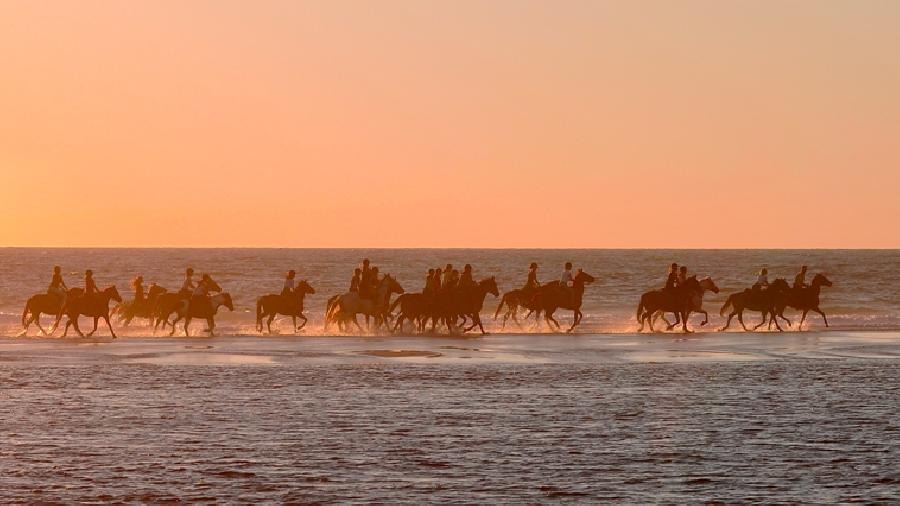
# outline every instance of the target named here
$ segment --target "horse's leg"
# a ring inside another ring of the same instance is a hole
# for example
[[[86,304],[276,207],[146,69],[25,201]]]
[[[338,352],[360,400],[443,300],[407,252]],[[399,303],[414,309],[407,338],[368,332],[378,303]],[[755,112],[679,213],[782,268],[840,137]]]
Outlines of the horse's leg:
[[[87,336],[90,337],[97,331],[97,329],[99,317],[93,317],[93,330],[88,333]]]
[[[308,322],[308,318],[304,315],[301,313],[297,316],[302,319],[302,323],[300,325],[297,329],[298,332],[302,331],[302,330]]]
[[[33,322],[37,325],[42,335],[46,336],[47,333],[40,323],[40,313],[37,313],[37,315],[32,314],[31,318],[26,325],[23,331],[23,335],[27,330],[28,326]]]
[[[567,333],[571,333],[576,326],[577,326],[580,321],[580,319],[581,311],[576,309],[574,312],[574,316],[572,325],[571,326],[567,331]]]
[[[189,338],[189,325],[192,319],[189,315],[184,318],[185,319],[184,328],[185,336]],[[174,332],[174,328],[175,322],[179,321],[177,320],[176,319],[174,323],[173,321],[173,334]]]
[[[480,314],[476,314],[475,317],[482,335],[486,335],[488,334],[484,329],[482,321],[480,317]]]
[[[207,331],[209,335],[209,337],[213,337],[215,336],[214,332],[215,328],[214,317],[210,315],[207,319],[208,327]]]
[[[798,330],[802,332],[802,326],[809,310],[807,309],[803,309],[801,317],[800,322],[798,326]]]
[[[792,326],[792,322],[787,318],[783,315],[783,309],[779,314],[778,316],[784,321],[788,324],[789,328],[790,327]]]
[[[693,333],[689,328],[688,330],[687,324],[689,319],[690,313],[686,311],[679,312],[681,313],[676,313],[676,317],[680,316],[682,325],[682,329],[684,333]]]
[[[753,329],[755,331],[761,326],[767,323],[768,318],[768,314],[767,312],[763,312],[762,314],[763,318],[761,322],[754,326]],[[771,321],[770,323],[769,321],[770,325],[771,327]]]
[[[71,319],[73,327],[80,337],[84,337],[83,333],[80,329],[78,319],[79,315],[77,315],[72,319]]]
[[[783,330],[778,323],[775,311],[774,309],[769,312],[770,314],[770,322],[774,323],[776,328],[779,332],[783,332]]]
[[[107,314],[103,316],[103,317],[110,331],[111,335],[113,338],[117,338],[117,336],[114,331],[111,325],[110,319],[108,314]]]
[[[726,323],[723,327],[719,329],[719,331],[723,331],[725,330],[729,327],[733,317],[734,317],[736,313],[734,312],[733,312],[728,315],[728,317]]]
[[[704,320],[700,323],[701,327],[707,325],[709,322],[709,317],[708,312],[701,308],[697,310],[694,312],[701,313],[704,315]]]
[[[63,331],[62,337],[66,337],[67,335],[68,329],[71,324],[71,318],[67,318],[67,320],[66,324],[64,328],[64,333]]]
[[[272,334],[271,323],[274,321],[276,314],[274,313],[269,315],[266,322],[267,328],[269,334]]]
[[[557,320],[554,318],[552,313],[548,312],[546,315],[547,320],[552,322],[555,326],[557,331],[562,329],[561,328],[561,327]],[[551,329],[552,331],[552,326]]]
[[[822,316],[826,327],[830,326],[829,325],[825,313],[822,311],[817,307],[812,309],[812,310],[816,312]]]
[[[738,320],[740,323],[743,329],[743,330],[748,331],[747,327],[746,326],[743,321],[742,317],[743,313],[743,308],[742,310],[738,312],[737,317],[738,315]]]

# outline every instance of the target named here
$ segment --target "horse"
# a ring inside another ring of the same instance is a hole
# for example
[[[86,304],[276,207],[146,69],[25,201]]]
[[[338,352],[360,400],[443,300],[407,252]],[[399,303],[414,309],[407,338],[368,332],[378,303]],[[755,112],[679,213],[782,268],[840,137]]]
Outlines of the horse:
[[[596,281],[593,276],[579,269],[575,277],[571,290],[565,289],[559,285],[558,281],[550,282],[539,287],[535,300],[537,308],[535,318],[539,320],[541,311],[549,327],[551,321],[559,331],[561,326],[553,317],[554,312],[559,308],[572,310],[574,319],[572,325],[566,332],[571,333],[580,322],[583,316],[580,309],[586,285]]]
[[[154,283],[150,285],[146,297],[141,300],[134,299],[130,301],[126,301],[115,306],[111,312],[112,315],[118,316],[120,323],[127,327],[135,317],[139,317],[148,319],[151,325],[154,320],[154,309],[160,296],[168,292],[166,289]]]
[[[162,322],[163,331],[167,325],[171,325],[173,334],[175,329],[174,322],[170,322],[169,318],[172,314],[183,310],[191,297],[190,293],[183,291],[176,292],[167,292],[160,295],[157,300],[152,312],[154,324],[154,334]],[[210,280],[211,284],[209,290],[215,292],[221,292],[221,288],[214,280]]]
[[[393,328],[394,333],[402,329],[402,325],[406,319],[414,323],[419,332],[424,332],[426,320],[427,316],[431,313],[431,307],[434,301],[434,297],[432,294],[420,293],[406,293],[400,295],[389,308],[388,312],[392,314],[396,307],[400,305],[400,312]]]
[[[352,321],[361,333],[362,329],[356,317],[357,313],[375,317],[376,328],[388,317],[390,297],[393,293],[404,294],[404,289],[391,275],[385,274],[383,278],[378,282],[375,299],[363,299],[358,292],[349,292],[329,299],[326,312],[325,323],[326,330],[330,322],[337,322],[341,331],[346,322]]]
[[[62,305],[62,296],[54,293],[39,293],[29,298],[26,302],[22,317],[23,330],[20,332],[19,336],[25,335],[31,323],[35,323],[39,329],[42,335],[47,336],[48,332],[44,330],[40,323],[40,318],[41,314],[49,314],[57,317],[49,332],[50,335],[55,331],[61,317]]]
[[[519,288],[504,293],[497,308],[494,315],[496,321],[505,303],[508,310],[504,313],[500,330],[504,329],[507,322],[510,318],[521,328],[521,324],[517,317],[520,307],[524,307],[530,311],[528,316],[537,309],[535,302],[536,290],[532,289]]]
[[[209,304],[184,304],[178,310],[178,316],[172,323],[172,330],[170,336],[174,334],[175,330],[175,324],[183,318],[185,321],[184,328],[185,336],[189,336],[189,327],[190,323],[193,318],[202,318],[207,320],[208,326],[204,331],[209,333],[210,337],[214,337],[214,330],[215,326],[214,317],[217,313],[219,307],[224,306],[230,311],[234,310],[233,300],[229,292],[221,292],[209,297]]]
[[[477,324],[483,336],[488,334],[484,329],[480,316],[484,303],[485,297],[489,293],[495,297],[499,296],[499,292],[495,277],[491,277],[482,279],[474,286],[463,288],[457,288],[456,293],[457,307],[458,313],[462,318],[463,333],[470,332]],[[465,327],[467,318],[472,319],[472,325]]]
[[[763,322],[755,326],[753,331],[766,322],[766,315],[772,314],[774,319],[776,303],[790,288],[787,282],[782,278],[777,278],[765,289],[748,289],[730,295],[720,310],[720,315],[724,317],[726,309],[731,305],[732,309],[725,324],[719,331],[725,331],[730,325],[732,319],[736,314],[743,329],[748,330],[744,324],[742,316],[745,309],[762,312]],[[778,331],[783,331],[776,321],[774,322]]]
[[[299,332],[306,324],[308,320],[303,313],[305,295],[316,293],[306,280],[301,280],[291,293],[285,295],[279,294],[270,294],[259,297],[256,304],[257,330],[261,333],[263,329],[263,318],[268,317],[266,324],[269,333],[272,333],[271,324],[277,314],[287,315],[292,317],[294,333]],[[297,317],[303,320],[298,328],[297,324]]]
[[[829,326],[825,313],[819,308],[820,300],[819,298],[821,287],[831,287],[832,283],[823,273],[816,274],[808,287],[796,288],[792,288],[785,292],[783,297],[780,297],[776,302],[776,315],[786,322],[791,326],[790,320],[783,315],[784,309],[788,306],[802,311],[801,320],[797,330],[802,330],[802,325],[809,311],[814,311],[822,316],[826,327]],[[776,319],[773,315],[772,319]]]
[[[67,320],[62,337],[66,336],[70,324],[80,336],[85,337],[78,326],[78,315],[93,317],[93,330],[86,335],[90,337],[97,331],[99,318],[103,318],[107,324],[113,338],[117,337],[111,325],[109,317],[110,313],[109,302],[113,300],[121,303],[122,299],[115,285],[111,285],[103,290],[90,296],[85,296],[82,288],[74,288],[69,290],[64,308],[59,314],[57,324],[63,313],[67,314]]]
[[[665,319],[664,312],[674,313],[679,320],[681,320],[684,332],[691,332],[687,328],[685,319],[689,318],[692,311],[704,314],[705,318],[701,326],[708,324],[708,313],[702,309],[702,299],[707,290],[718,293],[719,289],[708,276],[699,281],[694,275],[686,280],[684,287],[680,287],[673,290],[655,290],[642,294],[636,315],[640,325],[638,332],[643,331],[645,321],[649,324],[650,330],[655,332],[653,325],[657,317],[661,316],[667,324],[667,330],[672,330],[678,321],[674,324]]]

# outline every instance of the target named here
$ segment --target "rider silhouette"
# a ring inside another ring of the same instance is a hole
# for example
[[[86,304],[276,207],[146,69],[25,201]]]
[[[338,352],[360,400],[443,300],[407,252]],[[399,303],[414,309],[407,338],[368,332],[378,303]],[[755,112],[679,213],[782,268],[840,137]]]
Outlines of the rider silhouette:
[[[143,284],[143,279],[142,275],[138,275],[132,282],[132,286],[135,294],[134,299],[134,303],[139,303],[143,302],[145,298]]]
[[[679,269],[676,284],[679,287],[684,285],[687,279],[687,271],[688,271],[687,267],[682,265]]]
[[[537,275],[538,263],[532,262],[529,267],[529,271],[526,283],[523,288],[523,290],[529,291],[537,289],[540,285],[540,283],[537,279]]]
[[[293,269],[288,271],[285,278],[281,295],[286,296],[292,294],[294,290],[295,286],[295,279],[296,273]]]
[[[666,282],[663,290],[672,290],[677,286],[678,282],[678,278],[677,274],[678,270],[678,266],[677,263],[672,263],[669,269]]]
[[[805,277],[808,269],[806,265],[802,265],[799,273],[795,277],[793,285],[794,290],[798,290],[807,287],[805,281]]]
[[[49,286],[48,287],[47,293],[58,296],[60,300],[60,309],[63,307],[66,300],[68,288],[65,283],[61,275],[61,268],[58,266],[54,266],[52,278]]]
[[[473,286],[477,283],[474,282],[473,275],[472,266],[469,264],[465,264],[463,272],[460,278],[458,283],[458,287],[463,288],[468,288]]]
[[[85,271],[85,279],[84,296],[88,297],[92,296],[99,292],[93,278],[92,270],[89,269]]]
[[[193,292],[195,288],[192,278],[194,271],[192,267],[187,267],[185,274],[185,279],[182,286],[180,290],[180,294],[185,297],[190,297]]]
[[[362,272],[360,268],[356,268],[353,275],[351,279],[349,291],[359,293],[360,288],[361,276],[361,272]]]

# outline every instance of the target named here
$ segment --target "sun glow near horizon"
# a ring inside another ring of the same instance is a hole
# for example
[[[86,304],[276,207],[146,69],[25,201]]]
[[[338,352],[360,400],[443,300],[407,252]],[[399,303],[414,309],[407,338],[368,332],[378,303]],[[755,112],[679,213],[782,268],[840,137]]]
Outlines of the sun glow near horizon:
[[[267,2],[253,6],[240,2],[13,2],[0,3],[0,45],[5,75],[0,84],[0,246],[559,247],[888,247],[900,247],[895,219],[900,215],[900,150],[896,140],[900,127],[900,4],[889,2],[746,3],[504,2]]]

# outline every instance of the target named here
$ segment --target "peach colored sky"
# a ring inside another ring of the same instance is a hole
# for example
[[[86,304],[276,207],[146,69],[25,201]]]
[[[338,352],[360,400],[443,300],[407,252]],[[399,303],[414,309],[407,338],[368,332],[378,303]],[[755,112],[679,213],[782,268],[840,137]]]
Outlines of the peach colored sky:
[[[0,5],[0,245],[461,247],[900,247],[900,1],[711,1],[707,2],[345,1],[4,1]]]

